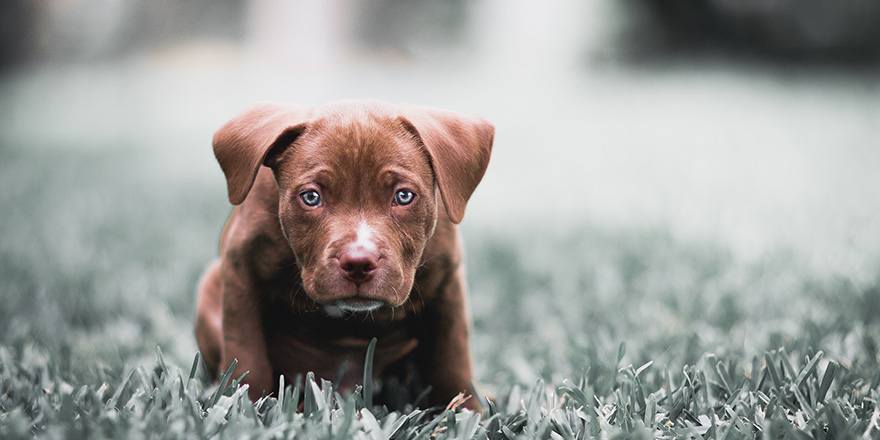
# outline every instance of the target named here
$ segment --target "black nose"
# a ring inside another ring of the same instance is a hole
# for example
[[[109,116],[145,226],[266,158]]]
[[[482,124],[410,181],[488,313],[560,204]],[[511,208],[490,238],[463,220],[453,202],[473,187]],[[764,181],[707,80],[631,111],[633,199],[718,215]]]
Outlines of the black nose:
[[[349,279],[355,282],[361,282],[367,280],[372,274],[378,265],[379,256],[377,252],[359,246],[344,249],[339,256],[339,265],[341,269]]]

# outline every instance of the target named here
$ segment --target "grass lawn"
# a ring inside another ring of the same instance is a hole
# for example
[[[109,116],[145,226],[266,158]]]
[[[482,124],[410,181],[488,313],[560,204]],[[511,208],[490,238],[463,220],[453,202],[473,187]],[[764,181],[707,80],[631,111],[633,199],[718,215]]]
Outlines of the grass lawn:
[[[368,392],[341,397],[319,378],[292,384],[277,398],[250,404],[244,389],[215,387],[200,378],[192,327],[195,286],[203,268],[216,256],[216,238],[229,209],[222,188],[182,175],[163,173],[164,164],[136,153],[66,152],[62,149],[0,150],[0,333],[0,438],[287,438],[298,434],[305,438],[816,438],[878,438],[880,434],[878,347],[880,340],[880,285],[812,274],[795,254],[781,250],[749,264],[741,262],[719,244],[682,241],[663,229],[611,229],[585,224],[549,230],[523,224],[503,230],[465,225],[474,329],[473,342],[481,391],[495,399],[484,414],[439,408],[392,412],[370,405]]]

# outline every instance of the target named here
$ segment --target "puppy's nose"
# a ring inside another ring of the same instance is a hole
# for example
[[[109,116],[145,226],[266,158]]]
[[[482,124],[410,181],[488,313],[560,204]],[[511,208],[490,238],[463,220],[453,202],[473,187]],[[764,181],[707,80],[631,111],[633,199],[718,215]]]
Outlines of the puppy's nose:
[[[339,265],[346,277],[355,282],[361,282],[367,280],[378,266],[379,255],[376,251],[360,246],[354,246],[343,250],[339,257]]]

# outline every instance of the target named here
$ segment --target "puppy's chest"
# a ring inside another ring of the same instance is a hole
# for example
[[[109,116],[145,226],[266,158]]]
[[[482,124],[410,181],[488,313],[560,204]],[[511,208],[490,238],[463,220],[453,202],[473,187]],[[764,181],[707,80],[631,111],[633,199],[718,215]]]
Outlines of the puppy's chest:
[[[380,375],[382,371],[411,354],[419,344],[414,327],[407,319],[388,322],[365,322],[363,317],[352,317],[347,320],[322,317],[315,311],[312,316],[288,315],[286,319],[276,316],[265,323],[264,328],[270,362],[277,373],[282,373],[291,378],[296,375],[314,372],[318,377],[330,380],[336,377],[343,364],[348,364],[341,385],[345,389],[361,381],[367,348],[372,338],[376,337],[378,341],[375,353],[373,367],[375,374]]]

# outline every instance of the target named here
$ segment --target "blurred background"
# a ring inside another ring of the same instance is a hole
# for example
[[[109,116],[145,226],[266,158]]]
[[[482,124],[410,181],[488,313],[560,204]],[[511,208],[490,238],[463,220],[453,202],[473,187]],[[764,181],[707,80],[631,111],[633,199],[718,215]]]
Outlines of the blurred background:
[[[823,308],[880,311],[880,196],[880,3],[857,0],[564,0],[542,1],[466,0],[194,0],[176,3],[141,0],[5,0],[0,8],[0,249],[5,344],[37,341],[53,350],[115,355],[125,361],[156,344],[186,360],[196,348],[190,331],[195,282],[216,253],[216,240],[229,208],[222,173],[213,158],[210,141],[216,127],[258,100],[319,104],[341,99],[370,98],[434,106],[483,115],[496,124],[496,143],[490,167],[468,208],[463,229],[471,249],[474,312],[480,376],[505,380],[492,355],[520,381],[541,374],[528,365],[536,354],[491,355],[492,336],[517,331],[537,344],[584,326],[581,349],[599,339],[613,352],[621,340],[663,334],[698,353],[720,340],[765,346],[751,322],[764,322],[783,342]],[[516,321],[531,311],[547,309],[540,323]],[[662,358],[666,352],[645,342],[646,358]],[[698,316],[704,317],[709,330],[687,327]],[[818,287],[805,306],[804,281]],[[662,331],[642,320],[650,315]],[[616,325],[603,312],[614,309]]]

